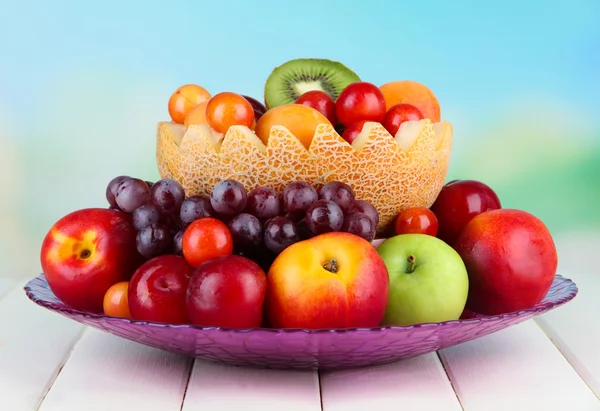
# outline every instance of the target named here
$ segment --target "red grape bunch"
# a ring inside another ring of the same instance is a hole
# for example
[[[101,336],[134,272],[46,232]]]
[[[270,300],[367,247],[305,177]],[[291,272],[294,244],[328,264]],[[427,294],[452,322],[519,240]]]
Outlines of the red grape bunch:
[[[132,222],[137,231],[137,249],[142,256],[148,259],[164,254],[181,254],[181,238],[183,234],[184,225],[179,217],[182,204],[185,198],[184,188],[177,181],[170,179],[163,179],[153,183],[136,178],[125,176],[119,176],[110,181],[106,190],[106,197],[112,209],[116,209],[132,215]]]
[[[183,187],[176,180],[164,179],[152,183],[136,178],[120,176],[111,180],[106,190],[106,196],[111,208],[131,214],[134,227],[138,230],[137,247],[140,254],[148,259],[164,254],[182,254],[182,240],[186,227],[198,219],[209,217],[216,218],[228,225],[233,240],[235,253],[259,259],[267,254],[272,258],[294,243],[326,232],[341,231],[352,233],[369,241],[373,241],[379,220],[378,212],[369,202],[355,198],[355,194],[349,185],[338,181],[328,182],[319,191],[306,181],[295,181],[288,184],[281,195],[270,187],[260,187],[248,192],[242,184],[234,180],[222,180],[214,186],[210,195],[197,195],[186,197]]]

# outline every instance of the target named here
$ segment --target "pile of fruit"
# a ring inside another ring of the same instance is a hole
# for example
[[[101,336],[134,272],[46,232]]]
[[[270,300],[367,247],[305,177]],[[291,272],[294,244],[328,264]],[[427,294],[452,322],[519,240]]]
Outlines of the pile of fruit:
[[[153,183],[121,175],[109,183],[105,193],[110,207],[83,209],[66,215],[53,225],[43,242],[40,260],[49,285],[56,296],[71,307],[118,317],[175,324],[245,328],[263,327],[316,329],[402,325],[458,319],[474,313],[494,315],[529,308],[543,300],[553,280],[558,260],[551,235],[540,219],[522,210],[502,209],[497,195],[488,185],[472,180],[447,182],[431,208],[418,207],[405,210],[396,217],[393,237],[377,240],[373,236],[379,213],[367,202],[357,198],[344,182],[329,182],[318,191],[303,180],[290,183],[281,196],[266,186],[248,192],[238,181],[226,180],[216,184],[210,196],[187,196],[178,182],[166,178]]]
[[[53,224],[41,246],[41,264],[50,288],[66,304],[76,309],[136,320],[237,328],[271,327],[316,329],[403,325],[454,320],[476,314],[495,315],[529,308],[542,301],[553,281],[557,265],[556,247],[545,224],[527,211],[502,208],[498,195],[486,184],[473,180],[454,180],[444,185],[452,135],[449,124],[441,121],[438,101],[427,87],[412,81],[393,82],[379,87],[364,81],[342,64],[327,60],[297,59],[276,68],[265,82],[265,105],[250,97],[225,91],[214,96],[198,85],[185,85],[172,94],[168,107],[173,122],[159,124],[157,158],[161,179],[155,182],[128,176],[114,177],[106,187],[107,208],[88,208],[72,212]]]
[[[250,190],[266,185],[281,194],[287,185],[296,180],[306,181],[317,189],[330,181],[342,181],[351,187],[357,196],[373,204],[380,214],[377,233],[390,233],[395,216],[404,209],[420,206],[429,208],[442,187],[449,162],[453,127],[446,121],[441,121],[440,106],[435,95],[424,84],[407,80],[389,82],[380,86],[360,79],[358,75],[341,63],[323,59],[295,59],[275,68],[265,82],[264,104],[252,97],[229,91],[213,94],[198,84],[186,84],[176,89],[168,101],[168,110],[172,121],[159,123],[157,141],[157,163],[161,178],[170,178],[180,182],[188,195],[209,195],[215,184],[222,180],[236,180]]]

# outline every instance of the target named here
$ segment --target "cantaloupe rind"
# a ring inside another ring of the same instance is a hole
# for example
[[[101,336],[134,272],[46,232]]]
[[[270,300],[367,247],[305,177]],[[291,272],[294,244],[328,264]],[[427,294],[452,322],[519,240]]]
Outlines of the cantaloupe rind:
[[[368,201],[376,207],[380,216],[378,234],[389,230],[399,212],[412,207],[431,207],[444,184],[451,154],[453,131],[450,122],[433,123],[428,119],[403,123],[395,137],[391,135],[378,123],[366,123],[362,131],[353,143],[349,144],[328,124],[318,125],[309,150],[283,126],[273,126],[266,146],[248,127],[232,126],[225,135],[217,133],[207,125],[186,126],[162,121],[158,126],[156,154],[160,178],[172,178],[181,183],[188,195],[209,194],[216,183],[223,179],[235,179],[244,185],[248,191],[260,186],[269,186],[281,193],[289,181],[304,180],[319,188],[328,181],[339,180],[351,185],[358,198]]]

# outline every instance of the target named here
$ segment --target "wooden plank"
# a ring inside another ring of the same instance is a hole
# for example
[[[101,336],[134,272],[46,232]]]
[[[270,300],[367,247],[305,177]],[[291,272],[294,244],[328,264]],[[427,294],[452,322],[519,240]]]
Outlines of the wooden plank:
[[[51,385],[84,328],[82,325],[38,306],[27,298],[23,289],[24,283],[16,287],[0,301],[0,389],[1,409],[15,411],[35,409]]]
[[[187,391],[182,411],[228,410],[261,411],[321,411],[318,375],[317,371],[277,370],[269,370],[254,368],[244,368],[206,361],[196,360]]]
[[[524,411],[548,409],[555,410],[600,410],[600,402],[590,389],[534,321],[529,321],[472,341],[440,351],[440,356],[462,404],[465,410],[483,410],[490,411],[499,410]]]
[[[322,372],[321,377],[323,411],[354,411],[375,410],[379,411],[418,410],[462,410],[460,404],[437,355],[432,353],[386,365],[336,371]]]
[[[596,263],[597,254],[600,249],[600,235],[589,236],[583,235],[565,237],[556,244],[559,251],[559,272],[575,281],[579,289],[577,297],[571,302],[565,306],[541,316],[536,320],[542,328],[594,392],[600,399],[600,323],[597,318],[600,311],[600,265]]]
[[[40,407],[40,411],[96,411],[129,411],[133,410],[156,411],[180,411],[191,366],[192,359],[139,344],[95,329],[89,328],[75,348],[71,356]]]

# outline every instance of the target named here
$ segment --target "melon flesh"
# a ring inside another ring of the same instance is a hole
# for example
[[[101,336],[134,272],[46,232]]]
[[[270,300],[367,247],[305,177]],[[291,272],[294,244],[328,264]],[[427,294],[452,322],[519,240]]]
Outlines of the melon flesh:
[[[232,126],[224,136],[215,132],[206,125],[183,126],[167,122],[158,123],[156,154],[158,168],[161,178],[171,178],[180,182],[188,195],[209,194],[216,183],[223,179],[236,179],[249,191],[259,186],[268,186],[281,193],[289,181],[304,180],[319,188],[328,181],[339,180],[351,185],[358,198],[370,201],[380,214],[379,235],[390,230],[397,215],[405,209],[418,206],[431,207],[444,183],[450,159],[453,132],[451,124],[446,121],[434,124],[428,119],[403,123],[396,136],[392,136],[378,123],[367,123],[351,146],[328,124],[322,124],[317,129],[310,147],[306,149],[299,140],[284,127],[278,126],[272,127],[267,146],[248,127]]]

